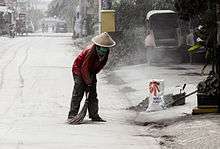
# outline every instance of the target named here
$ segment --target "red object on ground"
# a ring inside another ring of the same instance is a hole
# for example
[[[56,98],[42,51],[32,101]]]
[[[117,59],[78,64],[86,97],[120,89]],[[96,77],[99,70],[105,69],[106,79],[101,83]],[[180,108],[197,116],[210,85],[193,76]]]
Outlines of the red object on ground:
[[[149,86],[150,93],[154,95],[154,96],[158,96],[157,95],[159,91],[159,86],[158,82],[154,81],[150,83]]]

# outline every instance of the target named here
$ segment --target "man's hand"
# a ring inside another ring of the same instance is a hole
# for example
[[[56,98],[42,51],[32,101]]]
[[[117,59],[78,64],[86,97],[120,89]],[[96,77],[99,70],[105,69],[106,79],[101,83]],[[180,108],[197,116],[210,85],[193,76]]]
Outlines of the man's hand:
[[[92,89],[92,85],[87,85],[86,90],[87,93],[90,93]]]

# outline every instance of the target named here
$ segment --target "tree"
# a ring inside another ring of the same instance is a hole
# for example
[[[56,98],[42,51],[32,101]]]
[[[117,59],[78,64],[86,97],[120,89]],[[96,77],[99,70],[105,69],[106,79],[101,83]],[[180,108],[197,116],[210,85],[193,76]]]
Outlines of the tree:
[[[73,26],[74,19],[76,8],[78,4],[78,0],[54,0],[49,4],[48,11],[48,16],[53,17],[55,16],[65,20],[67,22],[68,28],[72,30]]]
[[[176,9],[174,7],[174,0],[155,0],[152,7],[154,8],[152,9],[159,10],[164,10],[165,9],[172,10]]]
[[[44,12],[43,14],[42,10],[31,8],[33,9],[28,10],[27,14],[29,19],[33,22],[34,28],[36,30],[38,30],[40,25],[41,24],[39,24],[41,19],[44,17]]]
[[[145,24],[145,20],[147,12],[151,10],[153,2],[152,1],[140,0],[121,0],[113,3],[113,8],[116,12],[117,20],[117,26],[119,31],[125,30],[131,28],[135,26],[142,26]]]
[[[117,32],[113,34],[112,35],[114,39],[117,43],[117,46],[112,48],[110,55],[110,60],[108,63],[108,67],[106,68],[110,69],[115,67],[115,65],[134,64],[143,63],[146,59],[143,53],[140,57],[140,55],[141,51],[145,51],[144,43],[145,33],[145,28],[146,24],[145,20],[147,12],[152,9],[152,1],[150,0],[149,1],[143,0],[116,0],[112,2],[112,9],[114,9],[116,13],[116,28]]]
[[[201,39],[190,49],[193,51],[203,46],[206,50],[206,56],[211,60],[212,66],[212,70],[206,80],[198,84],[198,93],[200,93],[209,96],[215,96],[219,97],[220,93],[220,89],[219,84],[220,84],[220,80],[219,75],[220,77],[219,60],[220,59],[219,52],[219,44],[217,41],[217,14],[219,18],[219,15],[217,9],[219,9],[219,4],[220,3],[215,0],[176,0],[175,5],[175,7],[180,17],[180,19],[192,22],[195,19],[199,20],[199,27],[194,30],[194,35],[199,39]]]
[[[112,9],[114,9],[116,13],[116,27],[117,33],[113,34],[114,39],[117,41],[117,46],[111,49],[112,56],[113,55],[110,62],[112,64],[108,67],[114,67],[112,66],[118,64],[122,61],[122,64],[133,64],[142,63],[146,61],[146,59],[145,54],[141,54],[146,51],[146,48],[144,44],[144,40],[146,37],[146,16],[149,11],[155,9],[169,9],[173,10],[174,8],[173,0],[113,0],[112,3]]]

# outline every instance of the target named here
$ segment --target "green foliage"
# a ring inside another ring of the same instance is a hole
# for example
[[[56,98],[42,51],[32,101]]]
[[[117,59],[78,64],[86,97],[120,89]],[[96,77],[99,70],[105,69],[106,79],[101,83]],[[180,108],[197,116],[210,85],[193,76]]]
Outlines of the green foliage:
[[[193,22],[192,20],[194,19],[198,19],[199,21],[199,27],[195,28],[194,35],[202,40],[199,44],[200,44],[206,47],[207,49],[214,48],[216,40],[216,30],[217,32],[216,18],[215,13],[216,13],[215,9],[211,9],[212,7],[214,8],[208,0],[176,0],[175,5],[177,11],[181,19]]]
[[[146,58],[142,55],[137,57],[138,51],[138,50],[142,51],[140,50],[146,51],[145,47],[144,46],[145,32],[145,28],[146,24],[145,19],[148,11],[152,10],[152,1],[150,0],[116,0],[111,4],[113,4],[112,9],[114,9],[116,13],[116,27],[117,33],[116,33],[112,35],[114,39],[117,43],[117,46],[111,49],[111,55],[109,61],[108,68],[114,68],[115,65],[126,64],[138,64],[139,62],[143,62]]]
[[[199,83],[198,88],[198,92],[201,93],[205,94],[208,96],[212,95],[213,96],[218,95],[220,94],[219,81],[220,83],[219,60],[219,54],[217,46],[217,26],[216,5],[217,1],[215,0],[176,0],[175,6],[177,11],[178,11],[180,18],[184,20],[191,21],[196,18],[199,20],[199,27],[195,29],[194,35],[201,40],[188,50],[193,51],[194,51],[203,45],[206,50],[206,58],[210,60],[212,63],[212,70],[209,76],[206,80]],[[212,85],[214,81],[215,85]],[[206,64],[203,69],[207,66]],[[212,86],[208,88],[207,87],[207,86]]]
[[[161,9],[169,9],[174,10],[174,0],[114,0],[113,5],[113,9],[116,10],[116,15],[117,19],[116,22],[117,26],[117,30],[122,31],[131,28],[139,26],[144,26],[146,22],[145,21],[147,13],[151,10],[156,9],[160,10]]]
[[[117,1],[114,3],[113,4],[113,8],[116,12],[117,20],[116,19],[117,25],[117,29],[120,31],[126,30],[127,29],[132,28],[136,26],[143,26],[145,22],[146,13],[152,9],[152,3],[151,1],[141,0],[120,0],[122,1]]]
[[[153,9],[158,10],[166,10],[164,9],[170,10],[174,10],[175,9],[174,6],[174,0],[155,0],[153,4]]]
[[[207,3],[208,0],[175,0],[175,7],[177,12],[178,12],[181,19],[189,21],[192,17],[200,15],[204,13],[207,9],[208,8]]]

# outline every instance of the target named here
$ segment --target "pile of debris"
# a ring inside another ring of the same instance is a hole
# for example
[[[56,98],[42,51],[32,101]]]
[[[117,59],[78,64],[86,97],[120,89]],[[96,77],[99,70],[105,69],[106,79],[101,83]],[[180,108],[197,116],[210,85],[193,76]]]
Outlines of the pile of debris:
[[[172,94],[167,94],[163,96],[163,100],[164,98],[166,108],[172,107],[173,106],[177,106],[184,105],[185,103],[185,92],[177,94],[174,95]],[[149,105],[149,97],[146,97],[145,99],[141,101],[138,105],[129,107],[129,108],[126,109],[128,110],[133,110],[139,112],[141,112],[146,111]]]
[[[200,82],[197,87],[198,89],[198,93],[200,93],[204,94],[208,96],[212,96],[219,95],[220,93],[218,93],[219,83],[219,82],[215,75],[213,74],[215,73],[210,73],[210,74],[205,81]]]

